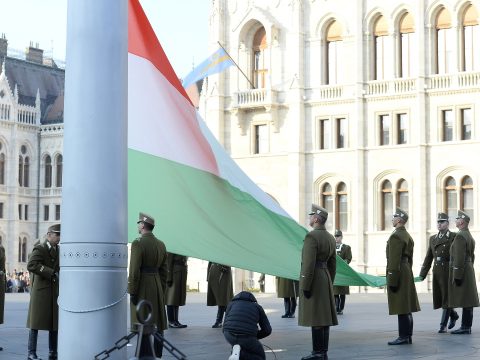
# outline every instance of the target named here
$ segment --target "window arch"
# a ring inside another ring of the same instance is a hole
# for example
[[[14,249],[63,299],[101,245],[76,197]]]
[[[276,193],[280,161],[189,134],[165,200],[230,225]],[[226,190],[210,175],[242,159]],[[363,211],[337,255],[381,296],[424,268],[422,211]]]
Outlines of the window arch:
[[[322,206],[326,209],[329,214],[327,221],[325,225],[327,229],[331,231],[333,228],[332,214],[333,210],[333,196],[332,187],[329,183],[325,183],[322,188],[321,196],[322,200]]]
[[[326,32],[326,57],[325,61],[326,67],[326,84],[332,85],[341,82],[340,76],[342,72],[340,64],[342,57],[342,44],[343,46],[342,37],[343,31],[341,26],[338,21],[333,21],[329,26]]]
[[[336,206],[335,217],[335,228],[342,230],[348,230],[348,196],[346,184],[342,182],[337,186]]]
[[[457,193],[456,182],[453,177],[447,177],[444,184],[444,211],[448,214],[449,218],[454,219],[457,215]]]
[[[253,51],[253,62],[252,71],[253,83],[256,88],[265,88],[267,79],[268,69],[266,55],[267,44],[265,27],[264,29],[263,25],[260,29],[258,29],[253,38],[253,45],[252,43]]]
[[[5,185],[5,155],[4,153],[0,153],[0,185]],[[1,147],[1,142],[0,145]]]
[[[48,154],[45,158],[45,173],[44,184],[45,188],[50,188],[52,185],[52,161],[50,156]]]
[[[23,263],[27,262],[27,240],[25,236],[23,239],[20,237],[19,236],[18,243],[18,262],[23,262]]]
[[[443,74],[453,72],[454,58],[455,34],[452,25],[451,17],[449,11],[443,7],[439,12],[436,19],[436,70],[437,74]]]
[[[461,184],[460,203],[460,208],[468,214],[471,218],[470,223],[471,227],[473,224],[474,213],[473,198],[473,182],[471,177],[465,176],[462,180]]]
[[[475,7],[470,4],[465,10],[462,23],[462,71],[480,71],[480,53],[479,55],[480,48],[479,44],[480,40],[480,28],[478,20],[478,13]]]
[[[415,74],[414,70],[416,67],[415,57],[416,53],[415,43],[415,38],[414,21],[413,16],[409,13],[405,13],[401,19],[399,25],[399,42],[400,40],[399,49],[399,63],[400,77],[404,78],[411,77]]]
[[[376,21],[374,27],[374,80],[380,80],[385,79],[386,75],[386,51],[388,31],[388,24],[384,16],[382,14]]]
[[[396,199],[397,207],[398,205],[401,209],[408,210],[409,208],[409,201],[408,184],[406,180],[402,179],[401,178],[398,182],[396,195]]]
[[[19,160],[18,172],[18,176],[19,186],[22,187],[29,187],[29,179],[30,163],[30,159],[28,155],[27,147],[23,144],[20,149]]]
[[[381,230],[387,229],[390,225],[390,221],[393,214],[393,202],[392,183],[388,180],[384,180],[381,186]]]
[[[63,157],[60,153],[59,155],[57,155],[55,159],[56,173],[56,187],[62,187],[62,183],[63,163]]]

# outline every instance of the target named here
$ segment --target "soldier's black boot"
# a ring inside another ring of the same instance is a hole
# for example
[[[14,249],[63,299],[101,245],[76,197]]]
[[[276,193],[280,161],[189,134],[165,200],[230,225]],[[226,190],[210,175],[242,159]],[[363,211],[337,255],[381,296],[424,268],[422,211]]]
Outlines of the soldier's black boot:
[[[284,302],[285,314],[280,317],[282,318],[288,318],[290,314],[290,298],[284,298]]]
[[[411,337],[410,332],[411,327],[413,330],[413,317],[412,319],[411,326],[410,323],[409,314],[401,314],[403,315],[398,315],[398,326],[399,336],[397,339],[388,342],[388,345],[396,345],[411,344]]]
[[[312,337],[312,344],[313,350],[310,354],[306,356],[301,358],[301,360],[323,360],[328,359],[326,351],[328,350],[328,333],[325,339],[325,329],[329,329],[329,327],[311,327]],[[327,345],[325,346],[325,341]]]
[[[157,358],[161,358],[163,354],[163,341],[161,341],[156,338],[154,338],[154,347],[155,355]],[[157,331],[163,338],[163,331]]]
[[[450,311],[450,320],[448,325],[448,329],[450,329],[454,328],[455,325],[457,320],[459,319],[459,316],[457,312],[453,309],[449,309]]]
[[[36,353],[37,345],[38,331],[39,330],[31,329],[29,333],[28,346],[28,355],[27,360],[40,360],[42,359],[38,358]]]
[[[178,320],[179,306],[174,306],[174,321],[177,328],[185,328],[188,326],[184,324],[181,324]]]
[[[295,313],[297,304],[296,297],[292,297],[291,299],[290,297],[290,305],[289,314],[288,318],[295,318]]]
[[[56,331],[49,331],[49,356],[48,360],[57,360],[58,356],[57,354],[58,342],[58,332]]]
[[[339,295],[339,303],[338,307],[337,314],[342,315],[343,315],[344,306],[345,306],[346,295],[342,294],[343,295]]]
[[[334,295],[336,309],[337,315],[340,311],[340,296],[338,295]]]
[[[456,330],[451,332],[451,334],[471,334],[471,328],[473,320],[473,308],[463,308],[462,313],[462,324],[460,328]]]
[[[169,328],[177,328],[177,326],[175,322],[174,306],[172,305],[167,305],[167,316]]]
[[[448,322],[450,315],[450,309],[443,309],[442,314],[440,325],[440,329],[439,329],[438,333],[446,333],[447,322]]]
[[[411,344],[412,344],[413,326],[414,325],[413,320],[413,316],[410,312],[408,315],[408,322],[409,326],[408,333],[408,343]]]
[[[212,325],[212,328],[220,328],[222,327],[223,317],[226,307],[224,306],[218,306],[218,309],[216,321],[214,325]]]

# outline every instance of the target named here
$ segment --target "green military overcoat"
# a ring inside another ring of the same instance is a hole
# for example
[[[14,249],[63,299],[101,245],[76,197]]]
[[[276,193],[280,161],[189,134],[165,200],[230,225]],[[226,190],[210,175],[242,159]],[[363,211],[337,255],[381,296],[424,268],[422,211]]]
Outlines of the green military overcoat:
[[[0,244],[0,324],[3,324],[4,320],[4,308],[5,300],[6,280],[6,273],[5,264],[6,262],[5,251],[4,247]]]
[[[342,243],[343,244],[336,244],[336,254],[341,258],[348,264],[350,263],[352,259],[352,255],[351,248],[350,246]],[[349,286],[337,286],[333,286],[334,295],[345,295],[349,294]]]
[[[185,256],[179,255],[172,253],[167,253],[167,267],[168,271],[167,278],[166,305],[179,306],[184,306],[186,302],[186,294],[187,274],[188,270],[187,259],[189,259]],[[171,286],[167,285],[171,282]]]
[[[280,277],[276,277],[277,298],[294,298],[298,297],[299,288],[298,290],[299,285],[298,281]]]
[[[57,302],[59,291],[59,284],[58,277],[54,275],[59,273],[59,244],[55,251],[47,240],[34,246],[28,260],[27,267],[28,271],[34,274],[35,279],[31,288],[29,309],[27,319],[27,328],[41,330],[58,331],[58,306]]]
[[[448,287],[449,271],[450,249],[451,244],[456,234],[457,233],[448,231],[444,234],[439,233],[430,237],[428,248],[420,273],[420,277],[426,278],[427,275],[432,263],[434,264],[432,272],[433,276],[432,286],[433,288],[433,305],[434,309],[442,308],[447,310],[448,306]]]
[[[153,321],[156,325],[158,330],[162,330],[167,329],[167,321],[164,301],[167,276],[167,255],[166,248],[163,242],[159,240],[151,233],[145,233],[139,238],[133,241],[131,245],[131,251],[128,284],[128,293],[137,296],[138,300],[147,300],[152,303],[153,311]],[[131,325],[137,323],[136,308],[132,303],[130,307],[131,313]]]
[[[208,266],[207,275],[208,286],[207,295],[207,306],[227,306],[233,297],[233,283],[231,269],[229,266],[227,266],[215,263],[209,262]]]
[[[461,308],[474,307],[478,307],[479,303],[474,266],[474,260],[475,242],[468,229],[459,230],[452,243],[450,250],[450,270],[449,275],[448,304],[450,308],[461,307]],[[462,281],[460,285],[455,284],[455,279],[459,279]]]
[[[386,248],[387,265],[386,272],[387,288],[389,311],[389,315],[408,314],[414,312],[420,311],[420,309],[412,271],[412,261],[414,246],[413,240],[403,225],[393,231],[388,240]],[[390,286],[398,288],[394,293],[391,289]]]
[[[336,263],[335,240],[333,236],[327,232],[323,224],[306,235],[303,246],[300,278],[299,307],[298,325],[312,327],[317,326],[329,326],[338,324],[332,284],[334,280],[336,271]],[[304,295],[304,290],[311,292],[311,297],[307,299]]]

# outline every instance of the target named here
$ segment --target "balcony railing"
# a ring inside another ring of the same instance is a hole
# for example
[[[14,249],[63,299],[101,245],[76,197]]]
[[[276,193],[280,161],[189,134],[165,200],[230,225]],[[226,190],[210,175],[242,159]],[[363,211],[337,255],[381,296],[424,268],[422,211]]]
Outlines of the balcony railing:
[[[234,93],[234,101],[233,108],[251,108],[265,106],[270,106],[276,102],[276,91],[269,89],[252,89]]]
[[[327,99],[329,100],[342,98],[343,96],[343,92],[344,90],[342,85],[325,85],[320,87],[320,91],[319,94],[321,99],[323,100]]]
[[[462,73],[450,74],[434,75],[430,76],[429,89],[434,90],[439,90],[452,89],[474,87],[480,87],[480,72],[460,72]]]
[[[367,82],[367,86],[366,95],[373,95],[377,96],[388,95],[394,95],[414,92],[416,89],[416,79],[409,78],[407,79],[379,80],[371,81]]]

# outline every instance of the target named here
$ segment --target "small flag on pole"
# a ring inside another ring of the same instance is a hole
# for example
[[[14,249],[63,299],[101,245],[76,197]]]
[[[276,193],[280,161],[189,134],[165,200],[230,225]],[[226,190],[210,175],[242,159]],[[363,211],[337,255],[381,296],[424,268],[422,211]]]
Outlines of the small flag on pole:
[[[228,54],[226,53],[224,49],[220,48],[219,49],[199,65],[188,74],[183,80],[182,85],[185,88],[199,80],[204,78],[212,74],[218,73],[231,66],[235,64]]]

